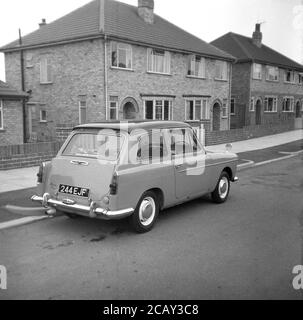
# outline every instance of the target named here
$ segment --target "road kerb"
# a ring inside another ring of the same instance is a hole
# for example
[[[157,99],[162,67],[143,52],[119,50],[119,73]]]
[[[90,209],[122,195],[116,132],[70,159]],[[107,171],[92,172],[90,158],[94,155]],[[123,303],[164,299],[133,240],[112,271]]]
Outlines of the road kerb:
[[[47,216],[35,216],[31,217],[26,217],[9,221],[1,223],[0,224],[0,230],[3,230],[21,226],[29,224],[40,221],[45,219],[49,219],[49,217]]]

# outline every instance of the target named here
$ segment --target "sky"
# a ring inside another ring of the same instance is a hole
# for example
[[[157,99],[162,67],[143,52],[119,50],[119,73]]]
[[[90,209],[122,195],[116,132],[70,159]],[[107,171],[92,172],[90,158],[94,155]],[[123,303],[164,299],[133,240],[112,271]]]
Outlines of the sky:
[[[296,61],[303,64],[303,0],[188,0],[184,1],[178,0],[155,0],[155,12],[159,15],[187,31],[208,42],[213,40],[230,31],[251,37],[257,22],[262,22],[263,43]],[[21,28],[23,36],[39,28],[38,24],[44,17],[49,23],[91,1],[89,0],[1,0],[0,9],[0,47],[18,38],[18,29]],[[0,80],[5,80],[4,54],[0,54]],[[137,0],[119,0],[122,2],[137,6]]]

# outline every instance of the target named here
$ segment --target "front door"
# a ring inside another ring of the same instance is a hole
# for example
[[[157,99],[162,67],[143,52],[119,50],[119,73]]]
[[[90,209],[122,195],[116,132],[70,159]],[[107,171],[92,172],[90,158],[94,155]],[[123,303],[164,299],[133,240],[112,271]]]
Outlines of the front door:
[[[175,173],[175,194],[177,199],[185,199],[193,197],[200,194],[207,193],[207,175],[205,163],[206,159],[206,154],[194,135],[192,129],[172,129],[169,135],[171,150],[173,157],[173,162]]]
[[[256,104],[256,125],[261,125],[261,102],[259,99]]]
[[[219,131],[220,129],[220,116],[221,110],[220,105],[219,103],[215,103],[213,107],[213,131]]]
[[[131,120],[136,119],[136,109],[133,103],[131,102],[126,102],[123,108],[123,118],[126,120]]]

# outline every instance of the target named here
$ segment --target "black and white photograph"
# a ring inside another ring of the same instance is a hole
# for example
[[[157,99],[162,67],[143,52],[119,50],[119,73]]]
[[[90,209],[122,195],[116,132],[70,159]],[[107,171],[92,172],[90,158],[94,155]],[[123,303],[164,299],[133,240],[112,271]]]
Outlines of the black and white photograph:
[[[187,318],[202,318],[203,308],[197,301],[230,300],[303,300],[303,0],[26,0],[2,0],[0,8],[0,300],[100,301],[99,319],[132,318],[147,316],[159,318],[166,315]]]

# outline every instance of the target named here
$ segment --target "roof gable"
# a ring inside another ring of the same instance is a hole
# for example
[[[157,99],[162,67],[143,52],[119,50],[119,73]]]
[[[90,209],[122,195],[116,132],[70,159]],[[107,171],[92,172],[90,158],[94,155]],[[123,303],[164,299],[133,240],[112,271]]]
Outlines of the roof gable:
[[[93,0],[93,1],[63,17],[51,23],[46,25],[30,34],[23,37],[22,42],[23,47],[39,46],[43,45],[69,41],[76,39],[79,40],[89,37],[101,37],[105,34],[110,37],[132,41],[142,44],[172,49],[189,52],[197,53],[202,55],[220,58],[230,60],[234,59],[231,55],[198,38],[169,22],[155,14],[154,24],[146,24],[139,16],[137,12],[137,7],[112,0],[104,0],[104,12],[99,0]],[[20,47],[17,40],[1,48],[2,51],[7,51],[19,49]],[[104,33],[102,32],[103,26],[104,22]]]
[[[248,37],[230,32],[215,40],[211,43],[216,46],[222,50],[224,50],[232,55],[237,58],[238,62],[247,61],[251,61],[283,67],[290,68],[298,70],[303,71],[303,66],[280,53],[267,46],[263,44],[260,48],[253,44],[252,39]]]

